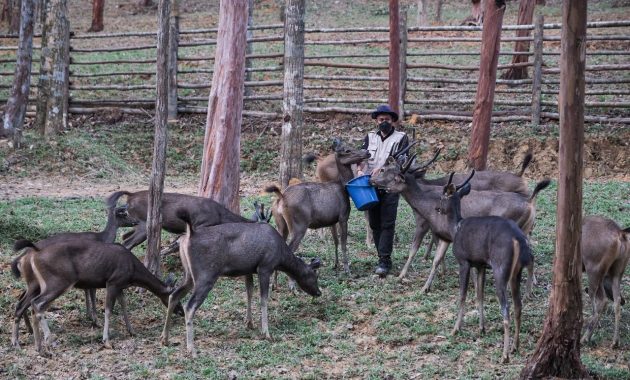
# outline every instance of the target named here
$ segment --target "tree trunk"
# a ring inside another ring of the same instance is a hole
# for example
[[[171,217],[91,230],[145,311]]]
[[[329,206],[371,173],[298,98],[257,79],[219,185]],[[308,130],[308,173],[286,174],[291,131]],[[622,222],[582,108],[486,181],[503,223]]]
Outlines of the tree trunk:
[[[388,98],[390,106],[394,112],[399,113],[400,93],[401,93],[400,88],[401,81],[400,74],[400,64],[401,60],[400,53],[400,46],[401,42],[400,33],[400,15],[399,0],[389,0],[389,38],[390,42],[389,57],[389,94]],[[401,121],[404,115],[401,115]]]
[[[219,22],[212,83],[209,99],[199,191],[199,195],[209,197],[222,204],[234,212],[239,213],[239,171],[240,135],[242,118],[244,83],[245,55],[248,0],[222,0],[220,4]]]
[[[8,31],[9,34],[19,34],[20,19],[21,5],[21,0],[5,0],[3,4],[2,13],[0,19],[0,21],[7,21]]]
[[[250,28],[254,26],[253,12],[254,8],[254,0],[248,0],[248,19],[247,24],[248,28],[247,33],[247,38],[246,55],[250,55],[253,54],[253,42],[249,42],[253,37],[253,30]],[[248,96],[252,94],[252,87],[246,87],[244,91],[244,95]],[[246,61],[246,68],[248,69],[252,67],[253,60],[249,57]],[[251,81],[251,72],[246,70],[245,77],[245,81],[247,82]]]
[[[147,215],[147,253],[145,257],[145,265],[155,276],[160,277],[160,241],[162,221],[161,204],[166,166],[167,126],[168,112],[168,89],[169,73],[168,69],[170,16],[171,0],[160,0],[158,6],[158,24],[157,47],[156,108],[153,158],[151,178],[149,188],[149,197]]]
[[[179,0],[172,0],[169,25],[168,61],[168,120],[174,122],[178,119],[178,91],[177,86],[178,84],[177,69],[179,38]]]
[[[92,0],[92,21],[91,26],[88,30],[88,32],[99,32],[104,29],[103,20],[104,6],[105,0]]]
[[[50,97],[50,82],[52,74],[52,60],[50,52],[48,48],[48,34],[50,33],[51,25],[49,25],[47,16],[50,14],[50,0],[42,0],[43,3],[40,8],[40,20],[42,31],[40,57],[40,69],[38,83],[38,88],[36,104],[36,114],[34,127],[41,136],[45,136],[46,111],[49,97]]]
[[[3,129],[0,133],[0,135],[12,136],[14,148],[19,148],[21,137],[21,132],[27,107],[30,84],[31,67],[32,59],[33,35],[34,18],[33,11],[33,0],[22,0],[21,15],[16,67],[10,96],[8,100],[3,123]]]
[[[302,142],[303,108],[304,104],[303,93],[304,71],[304,26],[305,0],[287,0],[285,22],[284,69],[283,117],[281,157],[280,168],[280,182],[283,188],[287,186],[291,178],[302,178]]]
[[[484,5],[484,0],[471,0],[472,4],[471,15],[464,20],[463,24],[469,24],[480,25],[483,23]]]
[[[435,19],[437,23],[441,23],[442,21],[442,13],[443,1],[441,0],[436,0],[436,15]]]
[[[70,26],[68,16],[67,0],[51,0],[50,18],[49,23],[48,43],[47,43],[51,61],[52,72],[48,82],[49,88],[46,92],[49,96],[46,109],[46,118],[44,126],[44,134],[48,136],[57,134],[61,131],[67,128],[68,104],[69,70],[69,46]]]
[[[486,166],[491,124],[491,117],[495,92],[496,78],[500,45],[502,23],[505,10],[505,4],[498,4],[498,1],[491,0],[486,2],[485,19],[483,24],[479,79],[476,95],[468,157],[468,165],[477,170],[485,170]]]
[[[536,4],[536,0],[520,0],[518,18],[518,25],[531,25],[533,21],[534,10]],[[501,77],[503,79],[524,79],[528,77],[528,71],[527,67],[513,67],[504,72]],[[529,52],[530,45],[530,41],[515,41],[514,46],[514,52]],[[513,55],[511,63],[516,64],[528,62],[529,55]],[[516,37],[530,37],[530,29],[526,30],[516,30]]]
[[[152,0],[139,0],[138,3],[138,5],[144,7],[148,7],[152,5],[153,4]]]
[[[428,7],[427,0],[418,0],[418,9],[417,22],[418,26],[427,26],[428,24]]]
[[[556,254],[554,260],[552,286],[547,314],[542,333],[535,350],[521,373],[521,378],[528,379],[553,377],[568,378],[586,378],[588,374],[582,364],[580,357],[580,338],[583,321],[581,291],[581,275],[582,271],[581,254],[582,182],[584,131],[584,105],[587,2],[564,0],[562,11],[561,53],[560,66],[561,70],[559,102],[560,122],[558,197],[556,232]]]

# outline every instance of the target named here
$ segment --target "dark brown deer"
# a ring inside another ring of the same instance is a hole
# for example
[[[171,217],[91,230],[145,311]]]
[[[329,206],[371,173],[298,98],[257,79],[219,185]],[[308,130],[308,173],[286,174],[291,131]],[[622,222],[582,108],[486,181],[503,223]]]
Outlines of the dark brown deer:
[[[630,228],[623,229],[613,220],[600,216],[587,216],[583,218],[582,227],[581,251],[583,267],[587,274],[589,282],[588,291],[591,299],[592,315],[586,326],[582,339],[582,343],[589,343],[600,316],[607,303],[606,295],[614,301],[615,321],[613,340],[611,345],[614,349],[620,345],[619,325],[623,301],[620,284],[626,267],[630,258]]]
[[[39,294],[35,294],[20,301],[22,308],[32,307],[34,316],[39,323],[33,323],[35,342],[39,354],[46,355],[51,342],[51,334],[44,313],[53,301],[72,287],[83,289],[105,288],[107,290],[103,334],[103,342],[106,348],[112,348],[109,336],[109,321],[116,299],[120,299],[123,290],[131,286],[139,286],[147,289],[160,298],[164,304],[168,306],[168,297],[172,289],[150,273],[142,263],[127,249],[121,245],[85,240],[73,240],[49,245],[40,250],[33,243],[28,247],[38,252],[29,255],[31,267],[40,290]],[[43,342],[39,330],[40,326],[43,332]],[[180,304],[177,311],[182,312]],[[123,302],[122,307],[127,308]],[[24,309],[17,312],[23,313]]]
[[[116,209],[116,203],[121,194],[112,194],[106,201],[108,219],[105,228],[100,232],[77,232],[59,233],[37,242],[34,245],[40,249],[52,244],[72,240],[84,240],[99,241],[107,243],[112,243],[115,241],[117,229],[121,227],[129,227],[134,226],[138,223],[129,217],[125,210]],[[17,279],[22,275],[29,287],[20,295],[19,300],[32,297],[34,295],[39,293],[39,285],[34,279],[34,274],[30,265],[30,256],[35,252],[32,250],[27,250],[13,260],[12,267],[12,272]],[[85,289],[86,313],[91,320],[93,327],[97,327],[96,306],[96,289]],[[32,328],[25,309],[20,314],[16,311],[13,328],[12,343],[14,347],[19,347],[18,335],[19,335],[19,325],[20,317],[23,317],[28,330],[32,333]],[[17,240],[14,245],[14,251],[17,252],[33,244],[27,240]],[[122,311],[127,322],[128,318],[125,310]]]
[[[441,224],[439,216],[435,211],[442,197],[441,187],[422,185],[417,182],[413,172],[409,170],[414,155],[401,165],[392,159],[388,160],[388,164],[372,176],[370,181],[373,185],[392,192],[400,192],[414,211],[417,225],[413,242],[418,245],[425,233],[430,230],[440,239],[430,274],[422,290],[424,293],[429,291],[439,265],[443,260],[449,245],[452,241],[450,231]],[[550,184],[550,180],[544,180],[539,183],[530,197],[526,198],[514,193],[483,191],[471,191],[462,204],[462,212],[465,217],[480,216],[499,216],[515,221],[527,236],[533,227],[535,214],[535,196]],[[401,275],[404,276],[418,247],[412,244],[409,257]]]
[[[485,333],[484,310],[483,302],[484,298],[485,272],[487,268],[492,270],[497,295],[501,308],[501,313],[503,317],[504,337],[502,359],[503,363],[509,363],[510,327],[510,316],[507,289],[509,283],[514,303],[514,312],[515,328],[512,352],[517,351],[519,347],[522,303],[520,289],[520,283],[523,268],[528,268],[529,272],[533,273],[534,258],[528,245],[526,236],[514,221],[495,216],[475,217],[462,218],[460,207],[461,198],[469,194],[470,188],[466,181],[457,187],[452,183],[453,174],[443,189],[442,198],[437,210],[440,220],[440,224],[449,230],[449,235],[453,237],[453,252],[459,264],[459,275],[460,291],[458,316],[452,334],[459,333],[462,324],[471,267],[477,269],[476,283],[480,333]],[[527,288],[531,289],[532,275],[528,279]],[[475,174],[474,169],[469,179]]]
[[[212,199],[176,193],[164,193],[162,197],[162,228],[168,232],[180,234],[185,232],[185,223],[176,216],[177,211],[183,209],[190,210],[192,223],[196,226],[210,226],[224,223],[239,222],[254,222],[234,213]],[[130,217],[138,221],[138,225],[130,232],[123,235],[123,245],[129,249],[132,249],[147,239],[146,222],[148,206],[148,191],[141,191],[133,193],[125,191],[113,193],[127,196],[127,211]]]
[[[295,253],[308,228],[316,229],[326,227],[331,227],[335,249],[335,268],[338,269],[338,240],[336,227],[338,223],[342,250],[344,271],[350,273],[347,252],[348,219],[350,214],[350,201],[344,185],[354,177],[350,166],[369,158],[369,151],[352,148],[336,139],[334,146],[339,177],[337,181],[324,183],[314,182],[306,182],[287,187],[283,192],[275,185],[267,187],[264,191],[276,194],[277,198],[272,207],[272,213],[280,234],[286,239],[291,235],[291,239],[289,245],[291,252]]]
[[[176,303],[192,289],[192,295],[185,308],[187,351],[196,357],[194,344],[192,320],[196,311],[205,300],[219,277],[230,277],[245,276],[247,295],[247,316],[246,321],[249,328],[253,327],[251,307],[253,288],[253,274],[257,272],[261,297],[261,322],[263,335],[270,340],[267,310],[270,279],[272,273],[277,270],[287,273],[308,294],[316,297],[321,295],[318,285],[316,269],[321,265],[319,259],[313,259],[309,266],[293,254],[281,236],[267,223],[230,223],[209,227],[193,227],[189,224],[180,244],[180,256],[185,273],[185,278],[182,284],[171,294],[161,340],[163,345],[168,345],[170,322],[170,316]],[[188,220],[187,212],[183,209],[178,215],[181,219]]]

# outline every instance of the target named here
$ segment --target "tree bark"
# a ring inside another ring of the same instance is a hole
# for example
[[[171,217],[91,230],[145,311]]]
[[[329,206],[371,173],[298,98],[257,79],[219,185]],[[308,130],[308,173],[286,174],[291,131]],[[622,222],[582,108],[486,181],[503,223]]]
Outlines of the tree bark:
[[[584,133],[584,105],[587,2],[564,0],[562,10],[561,55],[560,64],[561,72],[559,101],[560,117],[559,165],[556,241],[556,254],[554,260],[552,286],[547,314],[542,333],[535,350],[521,373],[521,378],[528,379],[553,377],[568,378],[586,378],[588,374],[582,364],[580,357],[580,338],[583,321],[582,313],[581,282],[582,265],[581,260],[582,180]]]
[[[20,19],[21,5],[21,0],[5,0],[3,4],[2,12],[0,20],[7,21],[8,31],[9,34],[19,34]]]
[[[105,0],[93,0],[92,3],[93,7],[92,8],[92,19],[91,26],[88,30],[88,32],[99,32],[104,29],[103,18],[104,10],[104,6]]]
[[[483,23],[484,9],[485,9],[484,4],[485,0],[472,0],[471,2],[472,4],[471,15],[464,20],[462,24],[467,24],[480,25]],[[488,0],[491,1],[493,0]]]
[[[287,0],[285,21],[284,70],[283,113],[282,140],[280,171],[280,182],[283,188],[287,186],[291,178],[302,178],[302,133],[304,98],[303,93],[304,71],[304,26],[305,0]]]
[[[436,0],[436,15],[435,19],[437,23],[441,23],[442,21],[442,16],[443,0]]]
[[[168,67],[171,0],[160,0],[158,6],[158,24],[157,47],[156,108],[155,122],[154,145],[151,177],[149,187],[149,195],[147,215],[147,253],[145,257],[145,265],[155,276],[160,277],[160,251],[162,218],[161,205],[166,167],[167,125],[168,113],[168,92],[169,72]]]
[[[518,25],[531,25],[533,21],[534,10],[536,4],[536,0],[520,0],[518,18]],[[502,74],[501,79],[524,79],[528,77],[527,67],[512,67]],[[530,41],[515,41],[514,46],[514,52],[529,52],[530,45]],[[529,56],[527,55],[513,55],[511,63],[515,64],[528,62]],[[530,29],[526,30],[516,30],[516,37],[530,37]]]
[[[50,97],[50,82],[52,74],[52,60],[50,52],[48,48],[48,37],[51,27],[48,23],[47,16],[50,12],[50,0],[42,0],[43,3],[40,8],[40,20],[42,31],[40,57],[40,70],[38,82],[38,88],[36,104],[36,114],[34,127],[41,136],[45,136],[46,111],[49,97]]]
[[[401,82],[400,73],[400,64],[401,60],[400,53],[400,46],[401,42],[400,33],[400,15],[399,0],[389,0],[389,37],[390,41],[389,58],[389,105],[396,113],[400,114],[399,110],[400,94],[400,86]]]
[[[491,0],[486,1],[485,18],[483,25],[481,53],[478,85],[476,95],[468,157],[468,165],[477,170],[486,170],[487,157],[490,134],[492,107],[493,108],[500,43],[502,22],[505,9],[505,4],[498,1]]]
[[[67,0],[52,0],[51,4],[49,25],[48,42],[48,46],[51,62],[51,76],[48,82],[49,88],[46,92],[49,96],[46,109],[46,118],[44,126],[44,134],[48,136],[57,134],[61,131],[67,128],[68,105],[69,69],[69,46],[70,26],[68,16]]]
[[[209,197],[222,204],[234,212],[239,213],[239,172],[240,134],[242,119],[245,65],[247,17],[248,0],[222,0],[220,4],[219,22],[212,83],[209,99],[199,191],[199,195]]]
[[[0,135],[12,136],[14,148],[19,148],[21,140],[21,132],[27,107],[30,83],[32,56],[34,19],[33,10],[33,0],[23,0],[21,7],[21,15],[16,67],[10,96],[7,103],[3,125],[3,129],[0,133]]]
[[[179,0],[172,0],[169,25],[170,28],[169,33],[168,58],[168,111],[168,120],[173,122],[177,120],[178,116],[178,84],[177,69],[179,38]]]
[[[418,26],[427,26],[428,24],[428,5],[427,0],[418,0],[418,6],[417,22]]]
[[[248,27],[246,35],[248,40],[246,48],[246,56],[251,56],[253,53],[253,42],[249,41],[253,38],[253,30],[249,29],[254,25],[253,13],[254,7],[254,0],[248,0],[248,18],[247,25]],[[252,67],[253,60],[250,58],[246,58],[246,68],[248,69]],[[244,95],[248,96],[252,94],[252,87],[246,87],[244,91]],[[247,82],[251,81],[251,72],[246,69],[246,74],[245,81]]]

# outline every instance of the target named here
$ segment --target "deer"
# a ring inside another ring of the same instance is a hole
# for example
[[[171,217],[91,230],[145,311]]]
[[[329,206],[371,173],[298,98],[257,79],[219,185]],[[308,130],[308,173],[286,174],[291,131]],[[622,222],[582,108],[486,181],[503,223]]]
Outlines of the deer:
[[[108,216],[105,228],[99,232],[76,232],[58,233],[44,239],[38,241],[34,244],[40,249],[52,244],[72,240],[84,240],[99,241],[107,243],[112,243],[115,241],[117,229],[121,227],[130,227],[134,226],[138,223],[129,217],[124,209],[116,209],[116,203],[120,195],[114,194],[106,199],[107,214]],[[39,286],[37,282],[32,280],[34,276],[30,263],[30,257],[24,257],[35,252],[31,250],[26,250],[12,261],[12,273],[17,278],[23,276],[27,284],[30,284],[30,288],[23,292],[19,297],[20,300],[26,297],[30,297],[29,293],[34,294],[39,293]],[[85,289],[86,314],[92,323],[92,327],[98,327],[96,312],[96,289]],[[32,333],[32,328],[24,309],[21,314],[16,311],[13,328],[12,343],[14,347],[19,347],[18,339],[19,323],[20,317],[23,317],[28,330]],[[14,243],[14,251],[18,252],[30,246],[32,243],[27,240],[19,240]],[[125,319],[129,318],[125,313]]]
[[[32,281],[36,281],[39,288],[39,293],[29,295],[18,302],[17,313],[22,313],[30,305],[33,311],[34,321],[33,331],[38,352],[43,356],[49,356],[48,348],[51,344],[51,334],[44,314],[52,302],[72,287],[83,289],[105,288],[107,292],[105,306],[103,333],[103,343],[106,348],[112,349],[109,333],[110,314],[115,304],[116,299],[120,300],[122,308],[126,310],[126,304],[122,295],[123,290],[131,286],[139,286],[145,288],[157,296],[166,306],[172,289],[152,274],[130,251],[120,244],[113,244],[96,241],[75,239],[62,242],[54,243],[40,249],[34,244],[29,244],[27,248],[34,250],[34,254],[22,256],[21,261],[28,257],[34,276]],[[125,323],[128,331],[132,334],[130,325],[125,310]],[[180,315],[183,311],[181,305],[172,306]],[[43,341],[41,336],[40,327],[43,333]]]
[[[170,233],[181,234],[185,232],[185,223],[176,216],[177,211],[183,208],[191,210],[192,223],[197,226],[202,225],[210,226],[223,223],[238,222],[255,222],[232,212],[219,203],[211,199],[207,198],[175,193],[164,193],[161,200],[162,228]],[[136,192],[120,191],[113,194],[126,195],[127,199],[126,209],[129,216],[138,222],[133,230],[123,235],[123,245],[130,250],[145,241],[147,237],[146,224],[148,205],[148,190]]]
[[[485,268],[492,269],[497,296],[501,307],[504,332],[502,363],[509,363],[510,329],[510,313],[507,292],[507,287],[509,283],[514,304],[514,314],[515,328],[512,352],[519,351],[522,302],[520,291],[520,282],[523,269],[527,268],[529,272],[533,273],[534,259],[525,234],[514,221],[497,216],[467,217],[463,219],[461,211],[461,199],[469,194],[471,187],[468,182],[475,174],[474,169],[467,180],[456,187],[452,182],[454,173],[451,173],[449,180],[443,189],[441,198],[437,210],[440,227],[453,237],[453,252],[459,264],[459,285],[460,289],[458,315],[452,332],[453,336],[461,330],[471,267],[477,269],[476,283],[479,318],[479,326],[481,334],[485,334],[484,305]],[[528,276],[526,288],[531,289],[532,276]]]
[[[411,163],[417,154],[415,154],[401,164],[391,157],[385,166],[377,171],[370,179],[371,185],[393,192],[401,193],[403,197],[414,211],[416,222],[416,229],[408,259],[399,277],[402,279],[405,275],[424,235],[430,230],[436,235],[439,241],[430,274],[422,290],[425,293],[429,292],[438,267],[443,260],[446,252],[453,238],[448,230],[440,229],[439,215],[434,211],[441,200],[441,187],[423,185],[417,182],[414,173],[414,169],[410,170]],[[531,196],[526,198],[514,193],[483,191],[471,191],[462,204],[462,212],[466,217],[495,215],[510,219],[516,222],[527,236],[534,226],[536,194],[550,185],[550,181],[546,179],[537,184]]]
[[[606,305],[606,296],[614,302],[615,321],[614,332],[611,348],[616,348],[620,345],[619,325],[621,314],[621,306],[625,303],[621,294],[620,285],[626,267],[630,258],[630,227],[623,229],[614,221],[602,216],[587,216],[583,218],[582,225],[581,253],[583,268],[588,278],[588,293],[591,299],[592,315],[586,325],[582,339],[583,344],[589,343],[600,316]]]
[[[251,309],[253,288],[253,274],[257,272],[260,290],[261,323],[262,333],[266,339],[271,339],[268,324],[268,298],[271,274],[276,270],[285,272],[308,294],[315,297],[321,296],[317,279],[317,270],[322,262],[316,258],[307,264],[295,255],[275,229],[266,223],[231,223],[212,226],[194,227],[187,211],[182,209],[178,213],[178,217],[186,222],[186,232],[180,243],[180,256],[185,273],[184,281],[169,297],[163,332],[161,336],[161,344],[168,346],[172,310],[182,297],[192,290],[192,295],[185,307],[186,343],[188,353],[196,358],[196,350],[194,344],[193,318],[196,311],[205,300],[219,277],[230,277],[245,276],[247,299],[246,323],[248,328],[253,328],[252,313]]]
[[[317,159],[316,172],[316,178],[318,182],[334,182],[339,180],[339,171],[338,173],[335,153],[331,153],[319,159],[313,154],[308,154],[304,156],[303,161],[308,164],[311,163]],[[373,240],[372,231],[369,225],[368,214],[366,210],[364,214],[366,225],[366,244],[369,249],[373,244]],[[356,165],[352,165],[353,173],[356,176]]]
[[[289,246],[291,252],[295,253],[308,228],[316,229],[326,227],[331,227],[335,249],[335,269],[338,269],[338,247],[340,239],[343,258],[343,267],[346,274],[350,274],[350,269],[347,254],[348,221],[350,213],[350,203],[349,196],[344,185],[354,177],[350,166],[369,158],[369,151],[352,148],[337,139],[333,144],[339,176],[338,181],[325,183],[315,182],[305,182],[289,186],[283,192],[277,185],[272,185],[265,188],[266,192],[276,194],[276,199],[272,206],[272,213],[279,232],[285,240],[291,235]],[[338,225],[340,234],[338,238],[336,225]]]

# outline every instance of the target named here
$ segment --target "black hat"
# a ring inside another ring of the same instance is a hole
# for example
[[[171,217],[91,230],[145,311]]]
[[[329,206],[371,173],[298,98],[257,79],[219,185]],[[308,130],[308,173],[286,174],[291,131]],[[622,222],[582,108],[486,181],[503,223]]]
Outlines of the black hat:
[[[379,114],[389,114],[392,118],[392,119],[395,123],[398,119],[398,114],[391,109],[388,105],[379,105],[375,111],[371,113],[371,115],[372,119],[376,119]]]

